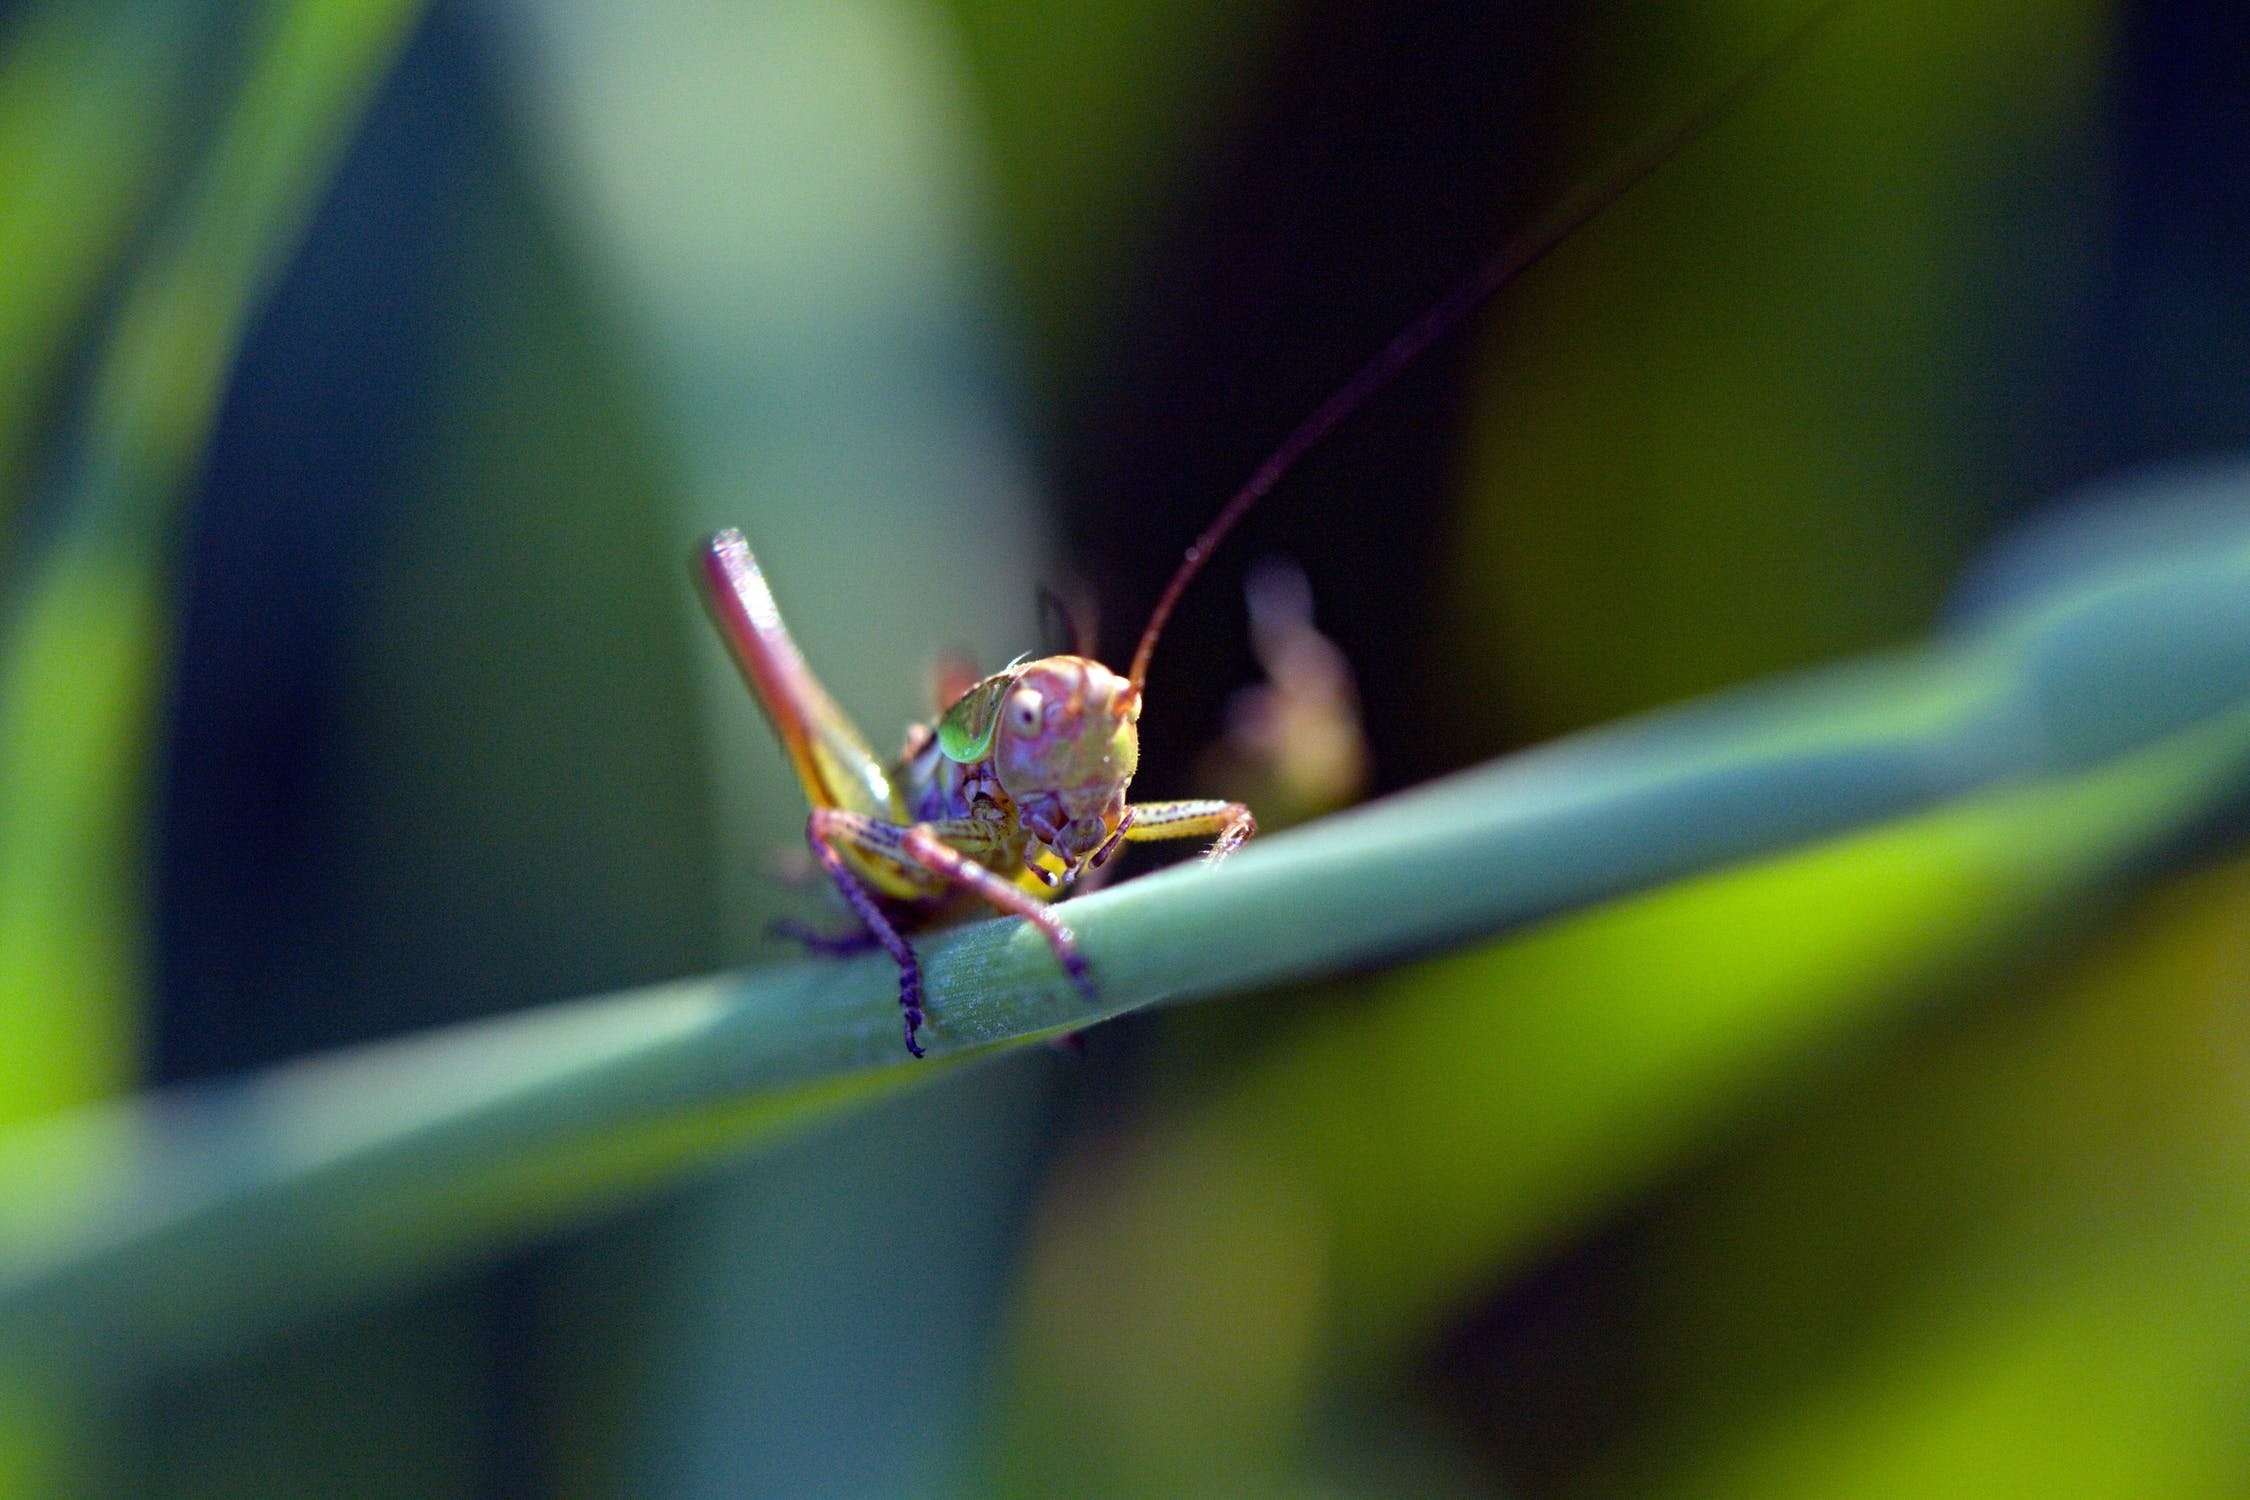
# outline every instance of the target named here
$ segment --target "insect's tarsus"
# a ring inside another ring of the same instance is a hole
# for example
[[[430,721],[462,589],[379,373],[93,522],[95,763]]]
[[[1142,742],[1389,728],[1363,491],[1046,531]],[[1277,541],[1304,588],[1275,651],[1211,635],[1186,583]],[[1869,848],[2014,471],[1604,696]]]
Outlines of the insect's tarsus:
[[[1714,127],[1806,47],[1849,0],[1832,0],[1812,10],[1752,64],[1682,117],[1639,138],[1605,170],[1554,205],[1398,334],[1285,437],[1193,542],[1152,609],[1126,676],[1136,689],[1143,687],[1156,644],[1180,597],[1230,531],[1309,452],[1482,305]]]

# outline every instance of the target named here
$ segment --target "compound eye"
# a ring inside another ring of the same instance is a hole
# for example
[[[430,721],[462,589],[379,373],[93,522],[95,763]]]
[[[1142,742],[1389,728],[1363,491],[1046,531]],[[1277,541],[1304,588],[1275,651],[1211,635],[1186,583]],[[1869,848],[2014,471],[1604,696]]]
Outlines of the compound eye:
[[[1037,733],[1041,726],[1044,706],[1042,695],[1033,688],[1019,688],[1011,694],[1007,702],[1006,711],[1009,727],[1018,734],[1027,736]]]

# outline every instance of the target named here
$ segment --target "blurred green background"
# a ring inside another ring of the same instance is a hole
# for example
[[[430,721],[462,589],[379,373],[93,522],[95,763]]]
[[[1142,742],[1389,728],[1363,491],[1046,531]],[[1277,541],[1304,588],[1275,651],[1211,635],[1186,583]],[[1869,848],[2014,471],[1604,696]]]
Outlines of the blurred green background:
[[[597,3],[18,0],[0,25],[0,1123],[465,1019],[769,957],[803,802],[691,600],[682,560],[711,527],[745,526],[813,663],[881,748],[925,709],[924,660],[955,647],[990,665],[1037,644],[1036,583],[1084,586],[1115,661],[1192,533],[1300,415],[1536,212],[1748,65],[1803,5],[917,0]],[[2121,865],[2110,832],[2138,803],[2116,781],[2009,792],[1378,974],[1101,1027],[1081,1062],[1036,1049],[957,1071],[609,1214],[224,1351],[87,1388],[32,1358],[0,1371],[0,1479],[11,1493],[183,1495],[2216,1495],[2250,1493],[2249,868],[2223,815]],[[1261,553],[1294,557],[1359,680],[1378,792],[1728,684],[1917,640],[2161,526],[2241,527],[2250,489],[2223,469],[2250,433],[2250,23],[2222,2],[1852,6],[1757,94],[1416,369],[1274,498],[1182,608],[1152,680],[1141,794],[1184,794],[1252,663],[1240,579]]]

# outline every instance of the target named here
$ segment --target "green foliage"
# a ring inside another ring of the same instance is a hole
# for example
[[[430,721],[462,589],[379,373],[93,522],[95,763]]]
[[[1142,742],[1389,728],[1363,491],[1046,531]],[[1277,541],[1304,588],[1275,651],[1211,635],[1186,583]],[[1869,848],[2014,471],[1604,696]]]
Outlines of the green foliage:
[[[93,383],[63,450],[64,521],[37,556],[19,559],[0,655],[0,1018],[28,1045],[13,1050],[0,1115],[20,1119],[120,1083],[137,989],[141,915],[130,907],[164,633],[163,550],[246,322],[292,245],[353,119],[417,8],[411,4],[303,3],[268,6],[249,19],[246,70],[223,129],[191,172],[102,342]],[[149,142],[178,79],[163,43],[192,7],[177,6],[150,20],[134,7],[36,15],[5,95],[19,146],[11,189],[40,215],[4,215],[19,241],[9,263],[62,261],[55,276],[31,278],[0,330],[0,365],[23,383],[0,406],[0,480],[22,475],[4,432],[22,429],[42,393],[32,381],[52,360],[54,338],[79,310],[143,185]],[[136,104],[96,125],[61,97],[91,86],[73,67],[99,70]],[[81,132],[92,176],[68,170]],[[64,139],[28,139],[44,126]]]
[[[1031,586],[1055,524],[1020,433],[1025,368],[1080,388],[1132,377],[1117,312],[1302,258],[1337,301],[1402,253],[1358,254],[1357,210],[1319,244],[1257,140],[1266,92],[1296,89],[1308,178],[1373,172],[1306,62],[1354,74],[1430,61],[1348,54],[1351,7],[769,1],[747,7],[417,6],[277,1],[19,6],[0,37],[0,1489],[171,1494],[467,1491],[499,1461],[570,1493],[2213,1494],[2237,1487],[2249,1199],[2232,846],[2250,767],[2250,483],[2174,473],[2112,495],[2112,526],[2055,526],[1984,575],[2003,604],[1933,630],[1965,563],[2065,462],[2039,427],[2104,264],[2091,140],[2118,43],[2104,6],[1845,8],[1832,37],[1511,293],[1478,331],[1464,453],[1440,512],[1413,509],[1411,462],[1325,453],[1375,518],[1381,573],[1348,573],[1412,653],[1354,656],[1401,749],[1473,770],[1253,846],[1220,871],[1177,868],[1067,907],[1102,986],[1099,1008],[1071,991],[1034,936],[983,921],[920,940],[929,967],[928,1063],[900,1047],[882,959],[752,963],[802,802],[698,617],[679,566],[695,534],[742,525],[833,690],[880,742],[925,716],[922,658],[947,646],[996,664],[1029,645]],[[380,361],[351,342],[393,313],[320,276],[428,239],[387,468],[252,427],[249,468],[318,460],[278,497],[361,512],[282,877],[186,843],[233,902],[186,908],[155,875],[187,660],[182,535],[215,494],[201,467],[285,274],[312,272],[263,378],[294,385]],[[1523,144],[1501,187],[1511,224],[1709,87],[1796,9],[1589,7],[1525,87]],[[2181,331],[2236,304],[2165,285],[2183,377],[2147,401],[2196,440],[2127,451],[2241,445],[2235,368]],[[371,98],[384,211],[427,202],[423,229],[386,238],[362,215],[299,251]],[[140,1045],[196,1021],[284,1060],[190,1085],[144,1088]],[[1174,636],[1163,717],[1233,684]],[[1200,275],[1174,217],[1251,188]],[[1258,350],[1263,387],[1365,350]],[[1181,445],[1259,420],[1177,398]],[[1095,1027],[1087,1067],[1035,1044]]]

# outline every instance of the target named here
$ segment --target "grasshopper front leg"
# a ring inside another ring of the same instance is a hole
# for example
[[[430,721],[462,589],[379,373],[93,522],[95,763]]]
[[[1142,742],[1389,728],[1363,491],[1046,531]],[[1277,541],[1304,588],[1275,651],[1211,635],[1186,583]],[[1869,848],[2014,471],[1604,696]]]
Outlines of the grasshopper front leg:
[[[1214,842],[1205,855],[1205,863],[1217,863],[1245,843],[1256,832],[1256,820],[1249,807],[1239,802],[1211,800],[1185,800],[1136,804],[1128,810],[1116,836],[1126,842],[1148,842],[1189,838],[1213,837]],[[1111,849],[1107,845],[1095,861],[1106,859]]]
[[[852,865],[848,854],[922,872],[940,888],[967,891],[1006,914],[1022,917],[1040,931],[1064,971],[1090,1000],[1096,992],[1072,931],[1033,896],[974,861],[967,852],[989,847],[993,837],[989,823],[961,818],[905,826],[836,808],[816,808],[809,817],[806,837],[814,855],[877,942],[890,954],[900,971],[899,996],[907,1049],[917,1059],[925,1054],[917,1035],[925,1016],[919,958]]]

